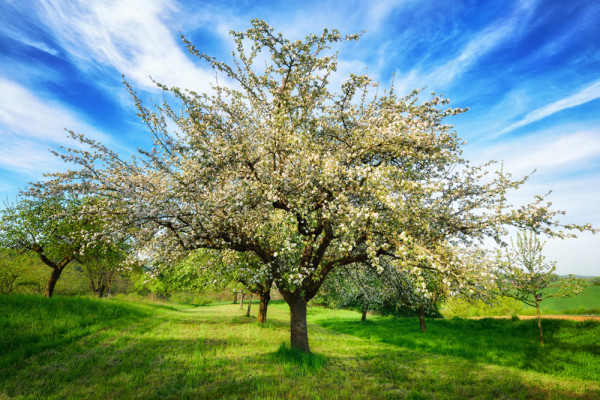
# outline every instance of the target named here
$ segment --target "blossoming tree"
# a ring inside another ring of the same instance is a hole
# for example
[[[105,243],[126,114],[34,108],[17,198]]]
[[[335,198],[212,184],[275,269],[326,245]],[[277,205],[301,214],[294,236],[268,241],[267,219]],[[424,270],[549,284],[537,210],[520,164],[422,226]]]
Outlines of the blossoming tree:
[[[524,183],[500,172],[482,182],[489,165],[473,168],[461,158],[461,141],[444,119],[465,110],[445,108],[448,101],[438,96],[419,103],[417,90],[402,98],[391,89],[381,92],[367,75],[350,75],[341,88],[333,88],[328,81],[337,68],[336,55],[329,50],[331,44],[358,39],[358,35],[342,36],[338,31],[325,29],[321,35],[310,34],[303,40],[289,41],[262,21],[255,20],[246,32],[231,32],[237,46],[230,64],[204,54],[184,39],[190,53],[209,63],[224,78],[214,84],[213,93],[198,93],[160,84],[168,100],[154,109],[148,109],[129,85],[140,116],[156,139],[154,146],[128,161],[99,143],[72,132],[72,137],[89,146],[88,150],[72,149],[60,155],[80,168],[58,175],[48,185],[61,190],[66,188],[111,199],[99,208],[92,204],[87,209],[109,222],[116,218],[126,218],[131,225],[141,226],[137,233],[139,241],[166,259],[199,248],[252,252],[273,279],[291,311],[291,346],[309,352],[305,307],[332,270],[367,260],[377,267],[379,259],[398,257],[408,248],[428,259],[431,266],[461,286],[461,264],[443,262],[452,243],[502,235],[503,225],[527,225],[550,232],[556,226],[555,213],[544,206],[541,196],[521,209],[508,206],[505,194]]]
[[[87,202],[80,198],[58,194],[47,196],[20,196],[15,204],[8,204],[0,213],[0,246],[16,250],[22,253],[29,253],[36,254],[43,263],[52,269],[44,293],[44,297],[52,297],[55,286],[64,270],[72,261],[76,260],[85,265],[90,260],[90,269],[96,261],[105,263],[109,260],[113,261],[122,254],[117,244],[103,234],[103,227],[100,220],[82,213],[83,206]]]
[[[585,289],[585,281],[581,279],[576,279],[573,275],[552,284],[552,276],[556,268],[556,262],[547,261],[542,253],[545,243],[533,232],[517,232],[516,241],[511,241],[511,247],[506,249],[501,260],[504,268],[504,294],[528,305],[536,308],[538,327],[541,345],[544,346],[544,341],[541,321],[540,304],[543,300],[555,297],[560,298],[572,297],[577,295]]]

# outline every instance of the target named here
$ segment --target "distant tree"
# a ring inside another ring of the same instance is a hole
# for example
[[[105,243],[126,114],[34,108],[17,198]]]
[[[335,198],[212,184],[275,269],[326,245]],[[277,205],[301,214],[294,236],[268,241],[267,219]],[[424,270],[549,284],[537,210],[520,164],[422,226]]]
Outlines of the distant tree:
[[[0,249],[0,294],[9,294],[13,292],[15,288],[17,280],[24,275],[26,266],[23,254],[22,254],[10,249]]]
[[[600,277],[596,277],[589,280],[589,284],[593,286],[600,286]]]
[[[185,262],[189,277],[188,284],[193,280],[197,284],[219,290],[233,289],[236,293],[236,300],[238,291],[242,293],[242,306],[246,293],[258,295],[260,302],[257,320],[260,324],[266,322],[268,306],[271,296],[273,281],[270,271],[258,257],[252,253],[240,253],[229,251],[220,251],[200,249],[191,253]]]
[[[425,316],[436,313],[439,306],[447,294],[447,287],[443,282],[443,276],[434,269],[420,264],[426,260],[414,260],[412,265],[419,270],[418,274],[411,273],[410,270],[399,266],[395,263],[389,263],[384,268],[381,274],[381,278],[387,299],[392,302],[398,307],[406,307],[415,312],[419,318],[420,328],[422,332],[426,332],[426,327]]]
[[[44,297],[51,297],[57,282],[65,268],[73,261],[77,259],[83,261],[87,253],[96,254],[105,252],[106,247],[111,245],[103,237],[103,226],[99,220],[82,214],[82,206],[85,201],[76,197],[71,197],[60,194],[52,196],[20,196],[15,204],[7,204],[4,210],[0,210],[0,245],[21,252],[30,252],[36,254],[42,262],[52,270],[44,291]]]
[[[445,119],[465,110],[447,108],[448,100],[434,94],[428,101],[418,101],[418,90],[401,97],[392,88],[381,91],[369,76],[351,74],[339,88],[330,84],[331,76],[337,72],[337,54],[329,50],[332,44],[357,40],[359,35],[342,36],[338,31],[325,29],[321,34],[294,41],[277,34],[263,21],[254,20],[246,32],[232,32],[236,47],[232,63],[225,63],[203,53],[186,40],[189,52],[209,64],[222,76],[210,95],[157,84],[168,96],[156,110],[148,109],[130,86],[139,114],[155,138],[155,145],[128,162],[100,143],[73,133],[72,137],[88,148],[69,149],[61,157],[81,168],[53,175],[56,179],[45,184],[51,190],[66,189],[111,199],[109,203],[86,209],[108,220],[126,217],[130,226],[139,226],[138,241],[154,248],[163,247],[162,256],[177,258],[179,253],[201,248],[251,253],[261,261],[290,308],[291,347],[309,352],[306,312],[307,303],[316,295],[329,272],[368,260],[376,267],[380,259],[400,257],[410,240],[418,242],[422,253],[441,274],[461,280],[461,269],[455,264],[441,263],[437,244],[444,242],[469,242],[487,237],[499,238],[507,225],[528,225],[560,235],[554,213],[540,196],[531,204],[517,209],[506,204],[507,193],[519,187],[525,179],[514,180],[499,170],[493,178],[486,176],[490,164],[473,168],[461,156],[461,141]],[[590,227],[566,226],[583,230]]]
[[[128,245],[127,247],[124,242],[110,246],[99,246],[95,249],[85,254],[81,261],[84,263],[82,267],[89,281],[92,292],[98,297],[102,297],[110,293],[113,281],[118,274],[124,269],[124,263],[127,257]],[[131,268],[130,264],[127,268]]]
[[[376,270],[366,263],[362,263],[352,265],[347,268],[335,270],[330,273],[325,280],[316,301],[330,308],[357,308],[362,312],[361,321],[365,321],[370,310],[381,311],[385,301],[383,288]]]
[[[523,231],[516,234],[516,241],[511,241],[511,247],[506,250],[501,261],[504,267],[505,291],[506,295],[536,308],[539,334],[541,344],[544,345],[544,341],[541,320],[540,303],[544,300],[555,297],[562,298],[575,296],[585,289],[585,281],[581,279],[576,279],[572,274],[566,279],[559,280],[557,285],[550,285],[553,281],[553,273],[556,269],[556,263],[552,261],[546,261],[546,257],[542,253],[545,243],[533,232]]]

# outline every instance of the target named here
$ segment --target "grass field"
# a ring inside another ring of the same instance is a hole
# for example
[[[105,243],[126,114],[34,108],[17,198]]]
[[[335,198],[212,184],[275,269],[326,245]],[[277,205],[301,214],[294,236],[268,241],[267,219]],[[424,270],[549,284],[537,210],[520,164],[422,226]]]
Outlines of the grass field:
[[[80,298],[43,298],[20,296],[0,296],[0,399],[110,399],[133,398],[164,399],[222,398],[235,399],[353,399],[357,398],[456,399],[470,398],[489,399],[505,398],[518,399],[574,398],[595,399],[600,397],[599,324],[564,321],[545,321],[548,343],[544,349],[538,347],[535,326],[530,321],[452,320],[428,321],[428,333],[420,334],[416,319],[371,318],[367,323],[359,323],[360,314],[349,311],[335,311],[316,308],[309,311],[309,334],[313,355],[303,355],[288,349],[289,335],[287,305],[271,304],[267,326],[260,326],[236,305],[202,306],[166,305]]]
[[[536,311],[535,307],[528,306],[516,300],[508,298],[500,298],[494,306],[491,306],[479,301],[472,303],[459,300],[451,300],[442,307],[442,314],[446,317],[451,317],[456,316],[465,318],[469,317],[519,315],[535,315]],[[549,298],[542,301],[540,306],[542,313],[547,315],[556,314],[600,315],[600,286],[587,286],[582,293],[577,296],[570,298]]]
[[[573,312],[581,309],[583,313],[587,309],[591,309],[596,310],[596,313],[600,313],[600,286],[588,286],[582,293],[577,296],[570,298],[561,298],[563,299],[552,298],[545,300],[541,303],[543,311],[550,311],[559,313],[567,311]]]

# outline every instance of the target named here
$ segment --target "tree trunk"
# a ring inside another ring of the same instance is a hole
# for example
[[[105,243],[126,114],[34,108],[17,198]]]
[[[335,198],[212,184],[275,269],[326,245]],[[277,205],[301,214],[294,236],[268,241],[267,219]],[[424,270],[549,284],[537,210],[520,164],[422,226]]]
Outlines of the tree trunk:
[[[246,293],[243,293],[241,294],[240,309],[243,309],[245,294]]]
[[[249,318],[251,309],[252,301],[252,295],[254,294],[250,293],[250,297],[248,302],[247,315]]]
[[[234,298],[233,296],[233,304],[237,304],[238,300],[238,294],[239,293],[235,292],[233,294]]]
[[[284,294],[284,297],[290,309],[290,320],[291,342],[291,347],[310,354],[307,331],[307,323],[306,319],[307,313],[307,304],[304,298],[300,296],[292,294]]]
[[[56,284],[61,274],[63,269],[57,267],[53,267],[55,268],[52,268],[52,272],[48,281],[45,289],[44,296],[48,298],[52,297],[54,290]]]
[[[99,288],[98,286],[98,298],[102,298],[104,295],[104,291],[106,290],[106,286],[103,282]]]
[[[113,279],[113,275],[111,274],[108,285],[108,292],[107,294],[109,298],[111,295],[111,291]]]
[[[260,293],[259,292],[260,301],[259,310],[257,318],[258,323],[262,324],[266,322],[268,304],[270,300],[270,290],[268,290],[268,291]]]
[[[362,311],[361,323],[362,321],[366,321],[367,316],[368,308],[367,306],[363,306]]]
[[[541,321],[541,316],[539,306],[539,302],[536,297],[536,305],[537,315],[538,327],[540,338],[541,345],[543,346],[545,345],[543,335]]]
[[[418,314],[419,318],[421,332],[426,332],[426,325],[424,315],[424,311],[422,307],[421,306],[418,310]]]

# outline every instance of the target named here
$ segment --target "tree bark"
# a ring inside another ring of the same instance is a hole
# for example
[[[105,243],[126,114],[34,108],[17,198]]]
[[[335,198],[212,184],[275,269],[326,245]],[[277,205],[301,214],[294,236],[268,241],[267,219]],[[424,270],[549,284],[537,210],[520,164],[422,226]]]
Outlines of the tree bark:
[[[240,310],[243,309],[245,294],[246,293],[242,293],[241,295],[240,306]]]
[[[307,331],[307,323],[306,319],[307,313],[307,304],[304,298],[294,294],[284,294],[284,298],[290,308],[290,320],[291,342],[291,347],[310,354]]]
[[[543,335],[541,321],[541,316],[539,306],[539,302],[536,297],[536,303],[537,317],[538,327],[540,338],[541,345],[543,346],[545,345]]]
[[[251,308],[252,302],[252,295],[253,295],[251,291],[248,303],[247,314],[248,318],[250,315]]]
[[[237,304],[238,300],[238,294],[239,293],[235,292],[233,294],[234,298],[233,296],[233,304]]]
[[[363,306],[362,311],[362,313],[361,322],[366,321],[367,316],[368,308],[367,306]]]
[[[54,267],[53,269],[52,267],[52,272],[48,281],[45,289],[44,296],[48,298],[52,297],[55,287],[56,284],[63,270],[62,268]]]
[[[424,316],[424,311],[422,307],[418,308],[418,313],[420,325],[421,332],[426,332],[426,324]]]
[[[257,318],[258,323],[262,324],[266,322],[268,304],[270,300],[270,290],[268,290],[268,291],[260,293],[259,292],[260,301],[259,310]]]
[[[111,297],[111,291],[113,279],[113,275],[111,274],[108,285],[108,291],[107,296]]]

